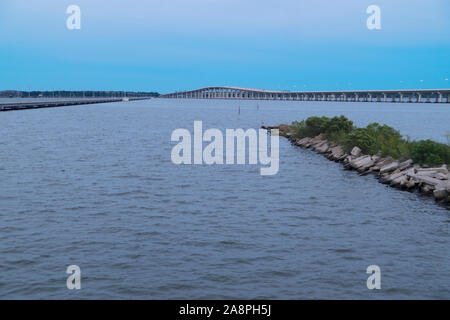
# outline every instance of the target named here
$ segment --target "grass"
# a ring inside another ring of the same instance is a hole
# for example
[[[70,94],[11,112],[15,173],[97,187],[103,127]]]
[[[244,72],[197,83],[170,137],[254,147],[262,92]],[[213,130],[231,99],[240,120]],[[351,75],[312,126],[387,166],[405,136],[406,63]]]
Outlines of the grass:
[[[376,123],[372,123],[364,128],[359,128],[354,126],[352,121],[343,116],[330,118],[326,117],[311,117],[299,122],[300,121],[296,121],[291,124],[297,129],[296,138],[313,137],[319,134],[323,134],[330,142],[341,145],[347,153],[355,146],[359,147],[363,153],[371,155],[390,156],[396,159],[401,160],[411,159],[415,162],[423,165],[434,166],[445,164],[450,164],[450,133],[446,133],[447,143],[441,143],[430,140],[426,140],[412,141],[408,136],[403,137],[400,132],[389,126]]]

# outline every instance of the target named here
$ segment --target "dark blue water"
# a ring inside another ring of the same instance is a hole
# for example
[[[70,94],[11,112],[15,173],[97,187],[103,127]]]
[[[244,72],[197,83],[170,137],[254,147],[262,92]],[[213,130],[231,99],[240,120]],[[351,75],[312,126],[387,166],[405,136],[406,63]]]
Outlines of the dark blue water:
[[[259,128],[261,124],[275,125],[314,115],[346,115],[360,125],[375,121],[391,125],[414,138],[431,138],[444,141],[450,118],[450,105],[422,104],[333,103],[259,101],[259,111],[255,101],[185,100],[155,100],[0,113],[0,298],[129,298],[133,299],[172,298],[268,298],[272,299],[335,298],[450,298],[450,211],[426,197],[389,188],[370,176],[361,177],[311,151],[291,146],[287,140],[280,138],[280,170],[276,176],[260,176],[259,165],[174,166],[171,161],[171,134],[174,129],[186,128],[193,132],[193,120],[203,120],[203,128]],[[72,264],[80,265],[82,290],[67,290],[65,269]],[[368,291],[366,268],[374,263],[381,268],[382,290]]]

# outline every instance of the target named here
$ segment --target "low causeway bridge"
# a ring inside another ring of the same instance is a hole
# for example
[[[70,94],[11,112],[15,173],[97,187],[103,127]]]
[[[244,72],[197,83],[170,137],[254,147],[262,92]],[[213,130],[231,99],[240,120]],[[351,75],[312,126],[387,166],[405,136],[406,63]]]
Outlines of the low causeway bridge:
[[[82,98],[61,100],[53,99],[38,99],[30,101],[22,102],[0,102],[0,111],[11,111],[33,109],[43,108],[58,107],[78,105],[98,104],[103,103],[107,103],[127,101],[131,101],[149,99],[145,97],[131,97],[129,98],[98,98],[90,99]]]
[[[158,96],[162,98],[203,99],[230,99],[263,100],[280,100],[303,101],[334,101],[357,102],[391,102],[437,103],[450,103],[450,89],[434,89],[400,90],[374,90],[366,91],[362,90],[350,91],[302,91],[298,92],[290,91],[279,91],[233,87],[222,87],[208,87],[189,91],[185,91],[166,94]]]

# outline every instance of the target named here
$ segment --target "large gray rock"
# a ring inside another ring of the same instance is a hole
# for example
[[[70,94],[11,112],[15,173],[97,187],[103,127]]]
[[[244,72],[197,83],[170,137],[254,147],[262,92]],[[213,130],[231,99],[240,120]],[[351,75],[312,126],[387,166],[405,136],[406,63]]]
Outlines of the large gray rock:
[[[328,142],[325,140],[320,140],[320,141],[313,144],[312,147],[313,150],[316,150]]]
[[[406,185],[408,181],[408,177],[406,175],[402,175],[392,180],[391,185],[392,186],[401,186]]]
[[[316,152],[317,151],[320,153],[326,153],[329,149],[329,147],[327,143],[325,141],[325,143],[321,145],[322,146],[316,148]]]
[[[344,154],[343,148],[341,146],[337,146],[330,149],[331,153],[331,157],[336,160],[337,160],[343,156]]]
[[[442,183],[442,180],[430,177],[431,176],[413,174],[409,174],[409,177],[419,182],[427,184],[434,187],[437,186]]]
[[[372,161],[371,157],[369,155],[365,155],[354,159],[349,163],[352,168],[357,169],[360,167],[365,165]]]
[[[450,178],[448,174],[438,173],[437,173],[433,176],[436,178],[442,180],[449,180],[449,178]]]
[[[433,196],[434,196],[436,200],[440,200],[448,198],[449,192],[447,192],[447,182],[441,182],[441,184],[437,185],[434,191],[433,192]]]
[[[405,180],[404,184],[405,182],[406,184],[406,180],[408,180],[407,171],[400,171],[398,169],[391,173],[384,173],[381,175],[380,182],[385,183],[399,183]],[[404,178],[406,179],[399,179],[401,178],[405,177]]]
[[[307,137],[297,140],[295,144],[302,147],[306,147],[311,141],[312,139],[308,137]]]
[[[359,172],[363,172],[368,170],[372,168],[374,166],[375,162],[375,160],[371,159],[370,161],[366,161],[363,165],[361,165],[358,169]]]
[[[394,180],[400,177],[405,176],[406,176],[407,172],[408,171],[399,171],[401,172],[394,173],[387,178],[387,180],[393,181]]]
[[[344,162],[345,164],[350,162],[351,160],[352,162],[352,158],[353,159],[351,155],[347,155],[344,160]]]
[[[413,165],[413,160],[411,159],[409,159],[405,161],[401,163],[400,163],[398,168],[399,170],[403,170],[407,168],[408,168]]]
[[[418,169],[416,174],[420,176],[427,176],[434,177],[438,172],[434,170],[429,170],[425,171]]]
[[[373,167],[373,171],[378,171],[383,167],[394,162],[394,159],[390,157],[386,157],[388,158],[380,158],[376,161],[376,165]]]
[[[397,161],[395,161],[391,163],[384,166],[380,168],[380,174],[385,173],[393,171],[397,169],[399,165],[399,162]]]
[[[322,134],[320,134],[318,135],[311,140],[311,143],[314,145],[320,142],[325,141],[326,141],[325,136]]]
[[[446,165],[444,165],[440,167],[428,168],[418,168],[417,171],[420,172],[429,172],[440,173],[447,174],[449,173]]]
[[[355,157],[361,156],[360,155],[362,151],[361,150],[361,149],[356,146],[351,150],[351,153],[350,154]]]

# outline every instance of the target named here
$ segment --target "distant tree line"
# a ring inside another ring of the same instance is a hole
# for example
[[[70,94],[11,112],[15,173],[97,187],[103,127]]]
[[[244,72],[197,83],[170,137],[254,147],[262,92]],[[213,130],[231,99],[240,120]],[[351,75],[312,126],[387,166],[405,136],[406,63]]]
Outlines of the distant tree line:
[[[47,98],[72,98],[70,97],[77,98],[84,97],[88,98],[101,97],[158,97],[160,93],[154,92],[143,92],[121,91],[25,91],[7,90],[5,91],[0,91],[0,97],[23,98],[40,98],[38,97]]]

